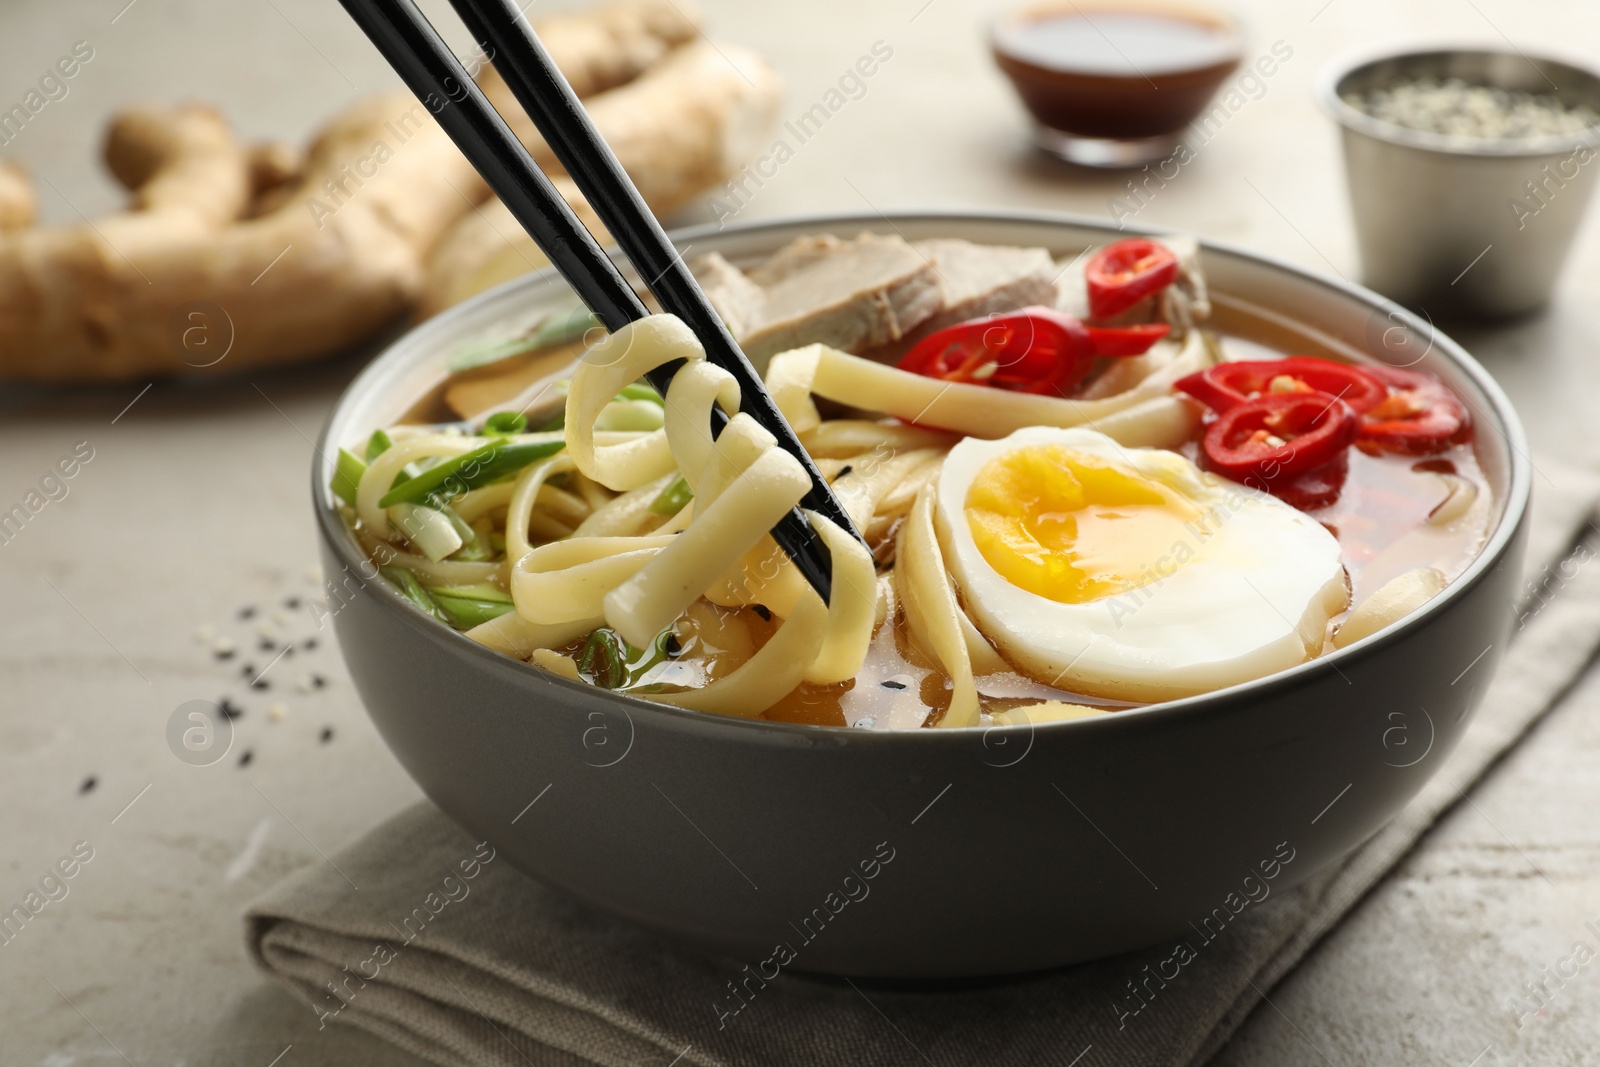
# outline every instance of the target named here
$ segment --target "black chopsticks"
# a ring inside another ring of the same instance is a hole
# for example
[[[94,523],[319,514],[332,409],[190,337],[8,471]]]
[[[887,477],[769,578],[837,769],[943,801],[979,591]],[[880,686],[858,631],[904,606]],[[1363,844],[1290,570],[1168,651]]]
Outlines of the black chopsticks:
[[[740,384],[743,406],[807,471],[813,483],[804,503],[861,538],[724,325],[583,110],[566,81],[514,7],[502,0],[452,0],[461,16],[594,209],[667,310],[681,317],[705,346],[709,360],[733,374]],[[411,0],[340,0],[348,12],[609,332],[649,314],[638,297]],[[823,543],[797,507],[772,529],[773,537],[825,602],[831,597],[831,558]],[[651,384],[664,394],[677,366],[667,365],[650,374]],[[712,433],[719,434],[727,416],[714,407]]]

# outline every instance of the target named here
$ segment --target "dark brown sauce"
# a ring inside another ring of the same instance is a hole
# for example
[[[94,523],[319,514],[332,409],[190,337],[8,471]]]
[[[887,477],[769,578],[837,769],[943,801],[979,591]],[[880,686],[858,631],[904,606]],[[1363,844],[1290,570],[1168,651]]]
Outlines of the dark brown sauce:
[[[1012,79],[1030,112],[1045,126],[1080,136],[1119,139],[1154,137],[1181,129],[1197,114],[1240,60],[1241,42],[1234,28],[1220,17],[1185,8],[1160,6],[1107,8],[1090,5],[1028,9],[999,21],[992,42],[997,63]]]

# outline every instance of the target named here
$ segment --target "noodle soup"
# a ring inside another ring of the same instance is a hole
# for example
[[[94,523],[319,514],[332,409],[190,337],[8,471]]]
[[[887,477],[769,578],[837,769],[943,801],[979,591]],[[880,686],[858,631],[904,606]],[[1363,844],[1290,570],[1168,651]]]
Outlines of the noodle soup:
[[[805,473],[739,410],[736,392],[678,320],[658,315],[607,338],[582,315],[552,318],[527,335],[456,354],[457,370],[395,424],[345,446],[333,487],[355,537],[417,609],[534,668],[684,708],[794,722],[898,729],[1086,717],[1224,687],[1288,668],[1373,633],[1417,608],[1463,570],[1482,547],[1493,511],[1464,402],[1439,381],[1413,370],[1351,363],[1351,353],[1306,351],[1210,298],[1192,241],[1122,241],[1065,265],[1040,250],[863,237],[803,239],[747,269],[707,256],[694,269],[866,541],[812,517],[834,561],[833,603],[824,606],[764,532],[805,493]],[[675,359],[685,362],[665,398],[641,383],[646,370]],[[715,442],[706,430],[713,403],[734,416]]]

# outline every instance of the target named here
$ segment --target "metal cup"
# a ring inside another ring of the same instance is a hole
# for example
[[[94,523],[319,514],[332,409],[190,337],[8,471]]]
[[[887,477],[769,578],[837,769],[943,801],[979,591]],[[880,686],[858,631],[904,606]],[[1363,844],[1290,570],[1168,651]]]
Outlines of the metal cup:
[[[1509,317],[1534,311],[1548,301],[1600,171],[1600,126],[1573,134],[1512,140],[1468,140],[1415,130],[1377,119],[1346,103],[1343,97],[1422,79],[1459,78],[1469,84],[1556,95],[1566,106],[1586,105],[1600,111],[1600,76],[1573,60],[1557,60],[1490,48],[1430,48],[1367,52],[1335,62],[1321,73],[1317,94],[1340,126],[1365,285],[1402,303],[1426,309],[1429,314],[1487,318]]]

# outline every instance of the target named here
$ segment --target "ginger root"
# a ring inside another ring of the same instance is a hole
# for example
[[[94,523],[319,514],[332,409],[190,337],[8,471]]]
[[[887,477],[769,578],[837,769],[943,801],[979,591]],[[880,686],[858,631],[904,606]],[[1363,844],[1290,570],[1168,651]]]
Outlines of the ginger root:
[[[699,17],[691,5],[681,0],[626,0],[622,2],[538,21],[534,26],[542,42],[578,96],[584,98],[632,81],[661,60],[670,50],[689,41],[699,34]]]
[[[481,206],[488,189],[420,103],[404,92],[359,101],[334,117],[302,155],[283,145],[241,145],[215,110],[200,106],[131,109],[113,120],[104,154],[110,170],[131,195],[128,210],[90,222],[33,229],[34,192],[22,169],[0,162],[0,379],[87,383],[146,379],[197,370],[231,372],[305,361],[364,341],[417,305],[427,283],[428,252],[460,217],[481,228],[502,209]],[[718,77],[684,45],[700,32],[680,0],[627,0],[540,21],[537,31],[579,94],[614,99],[608,131],[658,207],[682,201],[693,182],[725,165],[750,108],[727,104],[727,67],[714,86],[691,87],[689,77]],[[458,267],[442,252],[435,271],[466,271],[488,253],[457,239]],[[496,246],[534,247],[507,216],[504,234],[488,229]],[[567,179],[556,176],[564,194],[591,226],[599,227]],[[647,83],[673,95],[674,106],[629,88]],[[646,127],[654,121],[679,124],[652,134]]]
[[[216,367],[233,371],[321,356],[360,341],[411,306],[422,284],[422,256],[443,229],[484,194],[478,176],[411,95],[395,93],[364,100],[335,118],[309,150],[303,171],[273,212],[244,219],[257,183],[270,177],[234,139],[219,115],[207,108],[137,109],[121,115],[111,127],[105,157],[112,172],[132,193],[131,210],[90,223],[16,232],[0,237],[0,378],[69,382],[115,381]]]
[[[37,202],[35,191],[27,174],[21,167],[11,161],[0,161],[0,233],[22,229],[32,225],[36,216]]]

